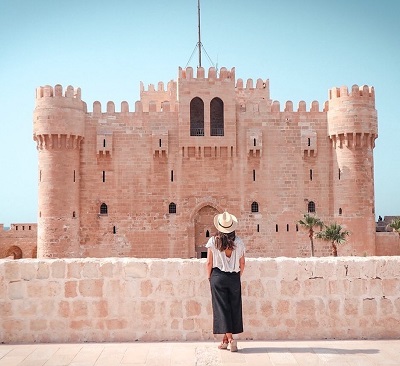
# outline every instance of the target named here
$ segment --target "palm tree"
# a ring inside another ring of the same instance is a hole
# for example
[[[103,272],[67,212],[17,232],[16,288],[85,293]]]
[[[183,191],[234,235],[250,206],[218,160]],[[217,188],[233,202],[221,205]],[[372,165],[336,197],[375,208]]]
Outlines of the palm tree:
[[[311,256],[314,256],[314,245],[313,241],[314,235],[314,228],[318,226],[321,230],[324,225],[322,221],[318,218],[309,214],[304,214],[304,218],[298,222],[301,225],[307,230],[308,230],[310,240],[311,248]]]
[[[393,219],[389,225],[389,227],[393,229],[393,231],[398,233],[399,237],[400,235],[400,217]]]
[[[324,230],[318,233],[317,233],[316,237],[324,240],[327,241],[331,242],[332,248],[332,252],[333,256],[337,257],[337,244],[342,244],[346,242],[346,238],[349,234],[350,233],[346,230],[340,225],[336,223],[334,223],[327,226],[325,226]]]

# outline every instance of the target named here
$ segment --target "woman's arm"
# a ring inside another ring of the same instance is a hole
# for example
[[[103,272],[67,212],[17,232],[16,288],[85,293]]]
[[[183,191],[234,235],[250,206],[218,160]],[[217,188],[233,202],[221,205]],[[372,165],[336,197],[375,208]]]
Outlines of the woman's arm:
[[[207,278],[210,279],[211,274],[213,266],[213,254],[211,249],[209,248],[208,247],[207,255],[206,268]]]
[[[239,260],[240,276],[242,276],[244,271],[245,265],[245,255],[243,254],[241,258]]]

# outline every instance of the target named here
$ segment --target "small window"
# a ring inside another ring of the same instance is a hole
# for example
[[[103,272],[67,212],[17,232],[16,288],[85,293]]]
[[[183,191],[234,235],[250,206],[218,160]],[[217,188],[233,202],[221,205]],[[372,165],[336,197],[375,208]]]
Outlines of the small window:
[[[113,234],[116,234],[116,226],[113,226]]]
[[[276,232],[278,232],[278,224],[276,224]]]
[[[174,180],[174,173],[172,169],[171,171],[171,182],[175,181]]]
[[[310,181],[314,180],[313,179],[313,171],[311,168],[309,172],[310,176]]]
[[[159,146],[161,149],[162,145],[162,139],[159,139]]]
[[[206,236],[207,238],[211,236],[210,235],[209,230],[206,230]]]
[[[15,229],[18,230],[18,226],[16,226]]]
[[[102,174],[102,181],[105,182],[105,171],[103,171]]]
[[[107,214],[108,212],[108,208],[106,204],[104,203],[102,203],[100,207],[100,214]]]
[[[289,224],[287,224],[287,232],[289,232]]]
[[[256,172],[257,171],[253,170],[253,181],[257,180],[256,179]]]
[[[308,138],[308,146],[312,145],[311,144],[311,140],[312,139]]]
[[[253,140],[254,148],[256,145],[256,138],[254,138]]]
[[[76,172],[74,169],[73,176],[73,182],[76,182]]]
[[[31,230],[31,226],[29,226],[29,230]]]
[[[251,212],[254,213],[259,212],[259,206],[257,202],[253,202],[251,205]]]
[[[76,217],[76,213],[77,212],[73,211],[72,216],[74,219]]]
[[[169,205],[169,213],[172,214],[176,214],[176,204],[172,202]]]
[[[308,211],[309,213],[313,213],[316,212],[315,205],[316,204],[312,201],[311,200],[308,204]]]
[[[260,226],[261,225],[257,224],[257,232],[260,232]]]
[[[341,170],[339,167],[338,172],[338,179],[341,180]]]
[[[22,229],[23,230],[25,230],[25,226],[23,224]]]
[[[298,232],[299,228],[297,223],[296,226],[296,232]]]
[[[106,146],[106,139],[103,139],[103,148],[107,147]]]
[[[339,208],[339,215],[342,215],[342,208]]]

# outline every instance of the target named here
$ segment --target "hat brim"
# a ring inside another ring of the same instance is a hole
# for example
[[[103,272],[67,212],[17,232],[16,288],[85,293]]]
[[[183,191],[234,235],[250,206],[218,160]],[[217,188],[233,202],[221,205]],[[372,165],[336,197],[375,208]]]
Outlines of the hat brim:
[[[236,230],[238,223],[237,217],[231,214],[230,213],[232,220],[232,225],[228,228],[221,226],[219,222],[219,217],[222,217],[223,214],[216,214],[214,218],[214,225],[216,229],[220,232],[225,233],[230,233]]]

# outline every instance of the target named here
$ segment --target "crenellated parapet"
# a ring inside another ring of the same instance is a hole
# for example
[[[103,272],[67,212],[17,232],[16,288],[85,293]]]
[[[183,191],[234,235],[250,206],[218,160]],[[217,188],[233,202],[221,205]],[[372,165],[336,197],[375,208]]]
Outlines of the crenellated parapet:
[[[198,67],[196,71],[196,77],[192,67],[183,68],[179,67],[178,76],[179,80],[197,80],[222,81],[220,82],[226,81],[230,82],[235,81],[235,68],[233,68],[229,71],[227,68],[223,67],[220,69],[218,73],[215,67],[210,67],[208,70],[207,78],[205,74],[205,69],[202,67]]]
[[[64,93],[61,84],[54,87],[47,85],[36,89],[35,108],[33,118],[33,138],[37,143],[37,149],[48,149],[61,148],[72,149],[79,148],[84,135],[84,122],[85,114],[87,110],[86,105],[81,99],[81,92],[80,88],[75,89],[71,86],[68,86]]]
[[[258,79],[254,85],[253,79],[247,79],[245,86],[242,79],[238,79],[235,87],[236,97],[237,102],[240,107],[240,112],[246,112],[247,110],[265,112],[270,109],[271,102],[270,97],[269,82],[268,78],[267,80]]]
[[[328,119],[328,134],[333,143],[334,147],[341,147],[345,146],[350,148],[363,147],[374,148],[374,142],[378,135],[377,118],[377,113],[375,107],[375,95],[374,88],[366,85],[360,87],[357,85],[353,85],[350,93],[346,85],[339,88],[332,88],[329,92],[329,102],[327,115]]]
[[[155,107],[155,112],[160,112],[164,110],[164,107],[167,103],[170,107],[170,111],[174,111],[177,101],[177,83],[171,80],[167,84],[166,89],[163,82],[159,82],[156,89],[154,84],[149,84],[147,90],[146,90],[142,81],[140,84],[140,101],[142,104],[142,110],[147,113],[150,109],[150,104]]]

